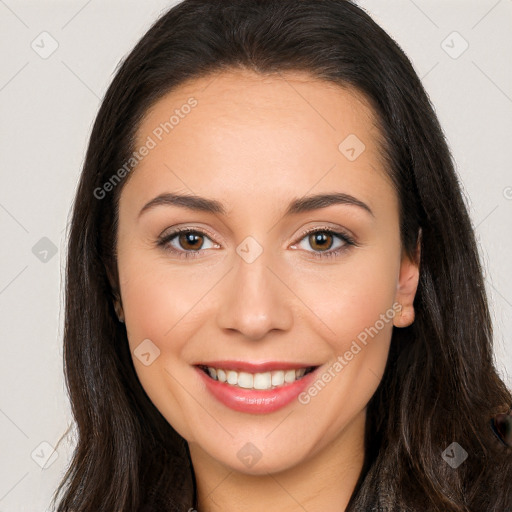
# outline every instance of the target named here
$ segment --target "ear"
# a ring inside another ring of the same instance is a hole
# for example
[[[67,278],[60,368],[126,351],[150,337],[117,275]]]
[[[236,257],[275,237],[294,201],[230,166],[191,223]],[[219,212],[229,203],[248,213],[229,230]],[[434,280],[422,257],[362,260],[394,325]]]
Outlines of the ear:
[[[108,264],[104,266],[110,286],[112,296],[112,300],[117,317],[120,322],[124,323],[124,313],[117,283],[117,272],[115,275],[112,271],[111,268]]]
[[[402,328],[411,325],[414,321],[415,313],[413,304],[417,289],[419,280],[419,270],[421,255],[421,228],[420,230],[415,255],[412,261],[405,253],[402,257],[400,269],[399,278],[397,285],[396,302],[400,303],[401,307],[400,311],[395,317],[393,321],[394,326]]]
[[[125,319],[124,316],[124,312],[122,306],[121,301],[119,297],[115,297],[117,298],[114,301],[114,308],[119,321],[123,324]]]

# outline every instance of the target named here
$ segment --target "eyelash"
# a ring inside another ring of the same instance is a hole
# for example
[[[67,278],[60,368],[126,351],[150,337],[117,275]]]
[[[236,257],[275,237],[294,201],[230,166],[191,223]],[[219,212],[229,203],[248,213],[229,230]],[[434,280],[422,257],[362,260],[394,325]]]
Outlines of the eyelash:
[[[327,233],[335,236],[341,239],[345,244],[337,249],[324,252],[320,252],[314,251],[311,253],[314,258],[322,259],[339,257],[342,253],[349,249],[349,247],[357,245],[354,239],[346,233],[334,231],[330,228],[312,228],[304,233],[297,243],[301,242],[309,235],[315,233]],[[168,245],[175,237],[182,233],[192,233],[204,235],[210,238],[210,235],[204,231],[199,229],[184,228],[180,228],[158,239],[157,246],[161,247],[165,250],[175,254],[180,258],[196,258],[205,249],[196,251],[188,250],[177,250]]]

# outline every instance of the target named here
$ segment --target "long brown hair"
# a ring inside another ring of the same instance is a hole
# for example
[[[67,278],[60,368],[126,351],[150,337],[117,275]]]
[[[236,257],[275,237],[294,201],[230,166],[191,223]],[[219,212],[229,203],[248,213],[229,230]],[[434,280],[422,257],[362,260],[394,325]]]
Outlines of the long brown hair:
[[[235,68],[247,68],[262,74],[296,70],[363,93],[373,106],[382,133],[382,151],[399,199],[402,245],[412,258],[421,228],[420,282],[415,302],[416,320],[409,328],[394,330],[385,374],[368,407],[364,467],[347,511],[402,510],[473,512],[512,510],[512,453],[493,433],[489,425],[492,415],[508,411],[512,396],[493,367],[492,327],[475,237],[443,132],[422,84],[402,50],[363,10],[346,0],[185,0],[161,16],[124,60],[104,97],[93,128],[73,208],[67,258],[64,347],[66,381],[78,434],[77,445],[68,470],[55,495],[60,497],[58,512],[118,512],[187,510],[195,505],[195,482],[187,444],[152,404],[139,382],[130,355],[125,327],[118,322],[112,303],[117,290],[116,250],[117,204],[126,177],[108,193],[98,193],[134,152],[134,137],[142,117],[161,97],[187,80]],[[457,469],[443,461],[443,452],[455,441],[469,456]]]

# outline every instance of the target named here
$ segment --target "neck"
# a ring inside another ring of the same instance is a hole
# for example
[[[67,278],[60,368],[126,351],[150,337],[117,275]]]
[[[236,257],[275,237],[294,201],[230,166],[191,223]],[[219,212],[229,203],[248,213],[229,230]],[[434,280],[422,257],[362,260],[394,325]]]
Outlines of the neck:
[[[363,410],[333,441],[297,465],[276,473],[268,473],[264,475],[253,475],[237,472],[215,460],[194,443],[189,444],[197,484],[198,512],[261,512],[261,510],[287,512],[324,512],[330,510],[345,511],[363,468],[364,458],[364,438],[366,410]]]

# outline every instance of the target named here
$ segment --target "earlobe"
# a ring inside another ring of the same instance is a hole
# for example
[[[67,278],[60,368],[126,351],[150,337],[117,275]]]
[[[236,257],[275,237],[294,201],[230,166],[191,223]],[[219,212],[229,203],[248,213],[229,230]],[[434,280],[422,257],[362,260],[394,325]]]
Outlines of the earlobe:
[[[400,311],[395,317],[393,321],[393,325],[400,328],[407,327],[413,323],[415,318],[414,301],[419,281],[419,271],[421,251],[420,249],[421,239],[421,229],[420,231],[414,261],[405,255],[402,258],[399,279],[397,287],[396,301],[400,303]]]
[[[394,326],[399,328],[406,327],[410,325],[414,322],[415,314],[414,306],[412,304],[405,306],[401,303],[401,308],[399,313],[395,317],[393,323]]]

